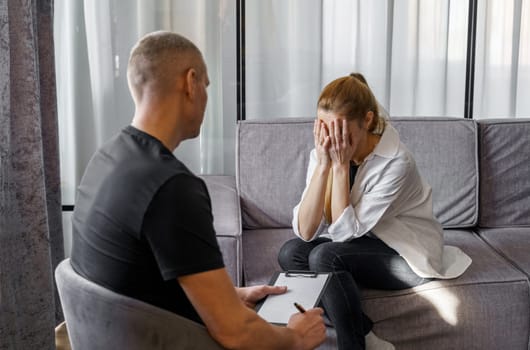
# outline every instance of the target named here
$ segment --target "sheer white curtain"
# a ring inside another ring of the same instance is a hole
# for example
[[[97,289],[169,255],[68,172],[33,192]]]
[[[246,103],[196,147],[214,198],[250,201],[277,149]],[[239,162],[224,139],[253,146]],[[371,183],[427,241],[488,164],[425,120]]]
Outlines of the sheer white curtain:
[[[81,1],[55,0],[55,34],[57,66],[58,105],[60,123],[61,159],[64,204],[74,204],[75,189],[92,154],[104,141],[130,123],[135,109],[127,88],[126,69],[130,49],[142,35],[155,30],[171,30],[186,36],[195,43],[203,53],[210,77],[209,98],[201,134],[197,139],[182,142],[175,154],[196,173],[223,174],[233,174],[233,158],[236,111],[235,83],[235,0],[210,1],[206,0],[187,1],[157,0],[112,0],[108,1],[90,0]]]
[[[275,116],[310,116],[315,114],[315,105],[321,88],[335,78],[346,75],[351,72],[360,72],[364,74],[378,99],[391,115],[430,116],[446,115],[463,116],[464,102],[467,25],[467,1],[455,0],[410,1],[360,0],[308,1],[304,0],[282,1],[269,1],[252,0],[246,1],[247,11],[247,53],[247,119]]]
[[[394,116],[464,116],[468,20],[468,1],[456,0],[301,0],[281,1],[247,0],[246,80],[247,119],[287,116],[312,116],[319,92],[324,85],[336,78],[352,72],[362,72],[381,104]],[[530,116],[530,0],[478,0],[475,97],[474,117],[507,116]]]
[[[282,0],[246,0],[245,37],[245,48],[246,94],[245,99],[246,119],[271,118],[314,115],[317,97],[321,87],[322,59],[321,55],[322,25],[321,0],[286,1]]]
[[[341,1],[324,2],[323,11],[323,45],[322,49],[323,65],[323,77],[322,86],[339,77],[354,72],[361,72],[367,79],[369,84],[381,104],[387,109],[390,104],[389,77],[391,70],[389,57],[391,53],[392,37],[392,11],[391,1],[382,0],[368,1],[357,1],[339,0]]]
[[[245,0],[246,119],[306,116],[313,116],[319,92],[329,81],[352,72],[363,72],[381,104],[393,115],[426,116],[463,116],[466,69],[468,1],[454,0]],[[91,155],[101,143],[131,121],[133,109],[126,82],[125,71],[130,48],[140,36],[152,30],[167,29],[182,33],[194,41],[204,53],[212,83],[204,126],[199,138],[182,144],[176,154],[197,173],[234,174],[234,145],[236,105],[236,0],[107,0],[55,0],[55,33],[63,192],[63,204],[73,204],[75,188]],[[530,90],[530,0],[478,0],[478,13],[474,118],[530,116],[530,99],[526,98]]]
[[[530,117],[530,0],[478,0],[476,68],[474,118]]]
[[[391,62],[390,83],[390,103],[389,108],[391,115],[422,116],[449,116],[464,117],[465,91],[468,2],[459,0],[418,1],[395,1],[393,12],[393,29],[392,48],[390,56]]]

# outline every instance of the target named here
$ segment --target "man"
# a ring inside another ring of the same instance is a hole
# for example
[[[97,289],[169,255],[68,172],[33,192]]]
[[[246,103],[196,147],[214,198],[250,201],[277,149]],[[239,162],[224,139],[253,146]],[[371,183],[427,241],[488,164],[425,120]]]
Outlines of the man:
[[[195,137],[199,134],[207,100],[207,87],[209,83],[206,66],[200,52],[193,43],[181,36],[171,32],[156,32],[143,37],[132,50],[128,67],[128,83],[136,108],[132,123],[101,148],[90,161],[79,187],[73,219],[74,230],[73,234],[72,265],[77,272],[89,279],[108,288],[169,310],[195,321],[204,323],[212,337],[226,348],[243,349],[312,349],[325,340],[325,328],[322,318],[322,309],[316,308],[292,315],[286,327],[273,326],[258,316],[251,307],[260,299],[269,294],[285,293],[285,288],[265,286],[234,288],[224,266],[221,253],[215,237],[210,199],[204,182],[189,171],[172,153],[182,140]]]

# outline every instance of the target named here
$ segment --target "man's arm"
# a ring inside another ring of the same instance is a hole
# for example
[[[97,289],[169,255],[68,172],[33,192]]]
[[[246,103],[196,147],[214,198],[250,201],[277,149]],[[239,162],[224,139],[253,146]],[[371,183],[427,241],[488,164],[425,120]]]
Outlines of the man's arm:
[[[271,325],[261,318],[252,310],[245,306],[232,284],[226,270],[224,268],[178,277],[178,281],[214,339],[223,346],[230,349],[254,349],[258,347],[262,349],[313,349],[325,340],[325,327],[322,317],[323,309],[317,308],[308,310],[304,313],[295,313],[290,319],[287,327],[282,327]]]

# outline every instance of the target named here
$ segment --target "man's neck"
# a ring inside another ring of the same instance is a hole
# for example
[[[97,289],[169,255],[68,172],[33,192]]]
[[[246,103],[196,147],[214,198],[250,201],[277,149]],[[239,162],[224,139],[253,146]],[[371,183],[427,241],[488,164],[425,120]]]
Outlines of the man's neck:
[[[178,128],[170,123],[163,117],[158,118],[150,115],[149,117],[136,113],[131,123],[132,126],[156,138],[167,148],[173,152],[183,139],[176,130],[178,130]]]
[[[137,103],[134,116],[131,125],[136,128],[156,138],[164,144],[170,151],[174,151],[175,149],[185,138],[181,131],[182,129],[178,124],[179,122],[175,116],[179,115],[177,109],[180,103],[175,98],[171,99],[163,98],[159,97],[161,96],[145,94],[143,99]]]

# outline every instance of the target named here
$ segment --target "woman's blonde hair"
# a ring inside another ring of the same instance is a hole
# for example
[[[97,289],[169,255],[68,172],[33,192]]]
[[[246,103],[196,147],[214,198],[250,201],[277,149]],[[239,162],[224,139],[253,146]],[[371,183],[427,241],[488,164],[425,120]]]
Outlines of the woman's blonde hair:
[[[374,115],[372,122],[368,127],[368,131],[374,134],[380,135],[383,133],[386,123],[384,116],[380,115],[379,105],[376,99],[368,85],[363,75],[359,73],[352,73],[348,76],[339,78],[329,83],[322,91],[317,104],[317,108],[322,110],[336,113],[343,116],[348,120],[356,120],[361,124],[368,112],[372,111]]]

